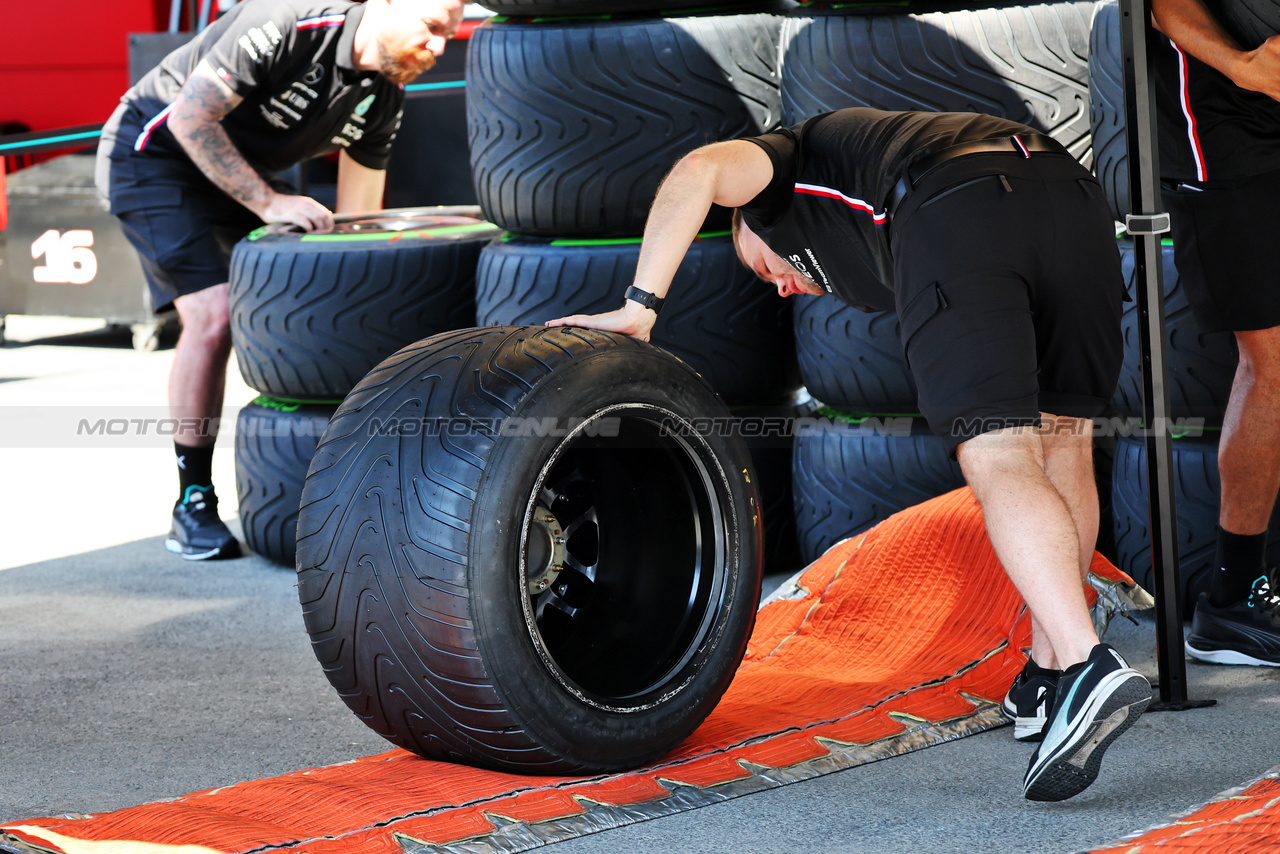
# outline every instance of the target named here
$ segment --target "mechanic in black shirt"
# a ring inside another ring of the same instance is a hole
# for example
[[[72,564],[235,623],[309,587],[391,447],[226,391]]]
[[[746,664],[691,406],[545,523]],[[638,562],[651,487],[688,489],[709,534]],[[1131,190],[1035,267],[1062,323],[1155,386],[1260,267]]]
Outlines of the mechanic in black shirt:
[[[141,259],[156,312],[174,305],[183,324],[169,381],[170,412],[180,427],[174,439],[181,487],[166,548],[190,560],[235,556],[240,547],[219,517],[210,468],[231,345],[229,326],[229,258],[234,243],[265,222],[290,223],[306,231],[331,229],[333,214],[312,198],[287,192],[271,175],[306,159],[339,150],[336,208],[340,213],[381,209],[389,150],[400,123],[405,84],[432,67],[461,22],[464,0],[244,0],[163,61],[128,91],[104,128],[98,152],[96,183]]]
[[[1171,215],[1174,260],[1197,322],[1204,332],[1233,331],[1240,354],[1219,444],[1220,501],[1215,574],[1209,591],[1199,597],[1185,646],[1191,657],[1214,663],[1280,666],[1280,604],[1265,562],[1268,526],[1280,485],[1280,290],[1275,281],[1280,265],[1280,94],[1280,36],[1248,49],[1224,28],[1221,3],[1192,0],[1153,0],[1153,22],[1167,37],[1152,32],[1163,201]]]
[[[1091,462],[1093,422],[1114,391],[1122,357],[1120,323],[1123,284],[1111,217],[1095,179],[1056,142],[1021,124],[977,114],[903,113],[848,109],[815,116],[788,130],[699,148],[679,162],[663,182],[648,218],[636,277],[622,308],[607,314],[556,319],[548,325],[578,325],[623,332],[646,341],[674,274],[712,203],[735,208],[735,241],[742,262],[784,295],[828,293],[853,306],[898,310],[905,353],[918,387],[921,411],[958,460],[983,512],[994,550],[1034,616],[1032,657],[1004,700],[1023,740],[1043,738],[1024,778],[1024,796],[1041,801],[1069,798],[1094,781],[1104,748],[1139,716],[1150,699],[1149,683],[1096,637],[1081,582],[1092,560],[1098,525],[1098,500]]]

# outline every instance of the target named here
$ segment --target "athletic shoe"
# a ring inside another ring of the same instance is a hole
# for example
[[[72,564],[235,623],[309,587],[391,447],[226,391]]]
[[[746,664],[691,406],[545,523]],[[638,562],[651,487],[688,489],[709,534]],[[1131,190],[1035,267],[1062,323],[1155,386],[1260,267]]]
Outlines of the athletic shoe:
[[[1060,679],[1043,740],[1032,757],[1024,781],[1024,795],[1028,800],[1055,801],[1067,799],[1084,790],[1096,779],[1103,755],[1112,742],[1135,722],[1151,701],[1151,684],[1139,672],[1129,667],[1122,657],[1107,644],[1101,643],[1094,647],[1086,661],[1066,669]]]
[[[165,544],[168,551],[179,554],[186,560],[200,560],[237,557],[240,553],[239,544],[219,517],[217,510],[218,498],[211,487],[191,486],[174,506],[171,532]]]
[[[1196,659],[1211,663],[1245,665],[1280,666],[1280,601],[1265,575],[1257,579],[1249,596],[1233,604],[1221,608],[1213,606],[1205,593],[1200,594],[1194,613],[1190,633],[1184,645],[1187,654]]]
[[[1041,740],[1046,722],[1048,709],[1052,706],[1061,671],[1041,668],[1028,658],[1028,663],[1014,680],[1002,703],[1003,712],[1014,724],[1014,738],[1023,742],[1037,742]]]

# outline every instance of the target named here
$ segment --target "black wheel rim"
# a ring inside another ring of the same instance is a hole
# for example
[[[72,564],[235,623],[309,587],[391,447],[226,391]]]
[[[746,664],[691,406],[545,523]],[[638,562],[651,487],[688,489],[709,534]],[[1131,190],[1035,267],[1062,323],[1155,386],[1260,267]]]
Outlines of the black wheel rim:
[[[588,705],[613,711],[639,711],[670,699],[691,681],[698,669],[688,667],[717,631],[717,616],[727,592],[731,555],[737,553],[726,507],[725,475],[704,438],[673,412],[647,405],[623,405],[603,410],[561,441],[543,467],[528,502],[521,544],[520,584],[526,627],[544,665],[564,688]]]

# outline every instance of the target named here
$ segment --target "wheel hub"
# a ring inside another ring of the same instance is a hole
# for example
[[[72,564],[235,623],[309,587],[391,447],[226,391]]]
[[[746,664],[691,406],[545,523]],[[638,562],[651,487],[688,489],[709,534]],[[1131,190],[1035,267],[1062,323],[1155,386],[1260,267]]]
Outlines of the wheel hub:
[[[528,565],[529,573],[528,591],[530,595],[536,596],[551,587],[564,567],[566,555],[566,541],[561,524],[548,509],[538,506],[535,510],[528,543],[529,553]]]

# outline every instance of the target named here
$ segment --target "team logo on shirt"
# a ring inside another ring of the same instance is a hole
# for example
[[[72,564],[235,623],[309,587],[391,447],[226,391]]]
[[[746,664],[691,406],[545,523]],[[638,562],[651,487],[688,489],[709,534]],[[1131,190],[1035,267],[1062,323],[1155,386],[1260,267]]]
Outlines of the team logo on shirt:
[[[375,100],[376,95],[370,95],[356,105],[353,113],[355,116],[362,117],[366,115]]]
[[[271,53],[274,47],[280,44],[284,37],[274,22],[268,21],[263,27],[250,29],[236,41],[255,63]]]
[[[323,66],[317,62],[311,66],[303,76],[303,82],[310,86],[317,84],[324,76],[325,70]]]

